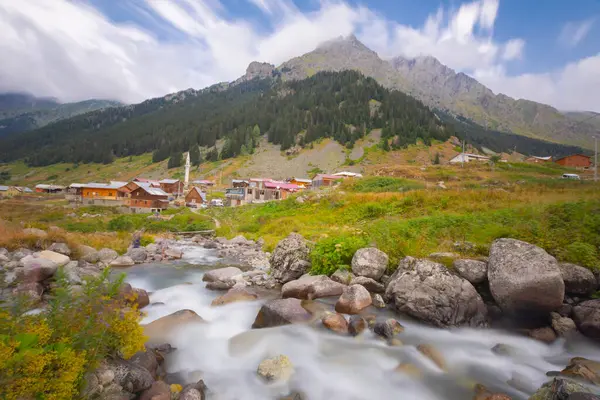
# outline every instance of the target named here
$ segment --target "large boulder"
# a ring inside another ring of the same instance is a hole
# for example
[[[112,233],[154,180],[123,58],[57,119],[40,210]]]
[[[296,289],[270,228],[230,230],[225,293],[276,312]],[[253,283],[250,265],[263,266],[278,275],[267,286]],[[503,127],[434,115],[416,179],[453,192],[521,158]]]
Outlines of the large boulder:
[[[345,289],[335,305],[336,312],[346,314],[357,314],[372,304],[372,299],[370,294],[367,289],[360,285],[353,285],[343,288]]]
[[[23,268],[17,272],[17,277],[19,281],[28,282],[41,282],[53,276],[56,272],[58,268],[58,264],[51,260],[44,258],[37,257],[33,255],[27,255],[19,261]]]
[[[366,288],[369,292],[376,293],[384,293],[385,289],[384,285],[371,278],[363,276],[358,276],[351,280],[350,285],[360,285]]]
[[[73,285],[79,285],[83,284],[83,280],[80,274],[78,263],[77,261],[72,261],[62,267],[62,269],[68,282]]]
[[[220,268],[216,269],[206,272],[203,276],[203,281],[206,282],[226,281],[232,278],[237,275],[241,275],[242,271],[236,267],[226,267],[224,268]]]
[[[578,329],[585,335],[596,340],[600,340],[600,298],[583,302],[573,308],[572,316]]]
[[[206,392],[207,388],[203,381],[201,380],[194,384],[190,384],[185,386],[179,394],[178,400],[205,400],[206,396],[205,392]]]
[[[70,258],[66,255],[55,252],[53,251],[45,250],[38,253],[38,257],[40,258],[49,260],[55,263],[60,267],[66,265],[70,260]]]
[[[283,284],[300,277],[308,271],[310,267],[310,249],[306,240],[300,235],[292,232],[289,236],[279,242],[276,247],[271,256],[270,261],[272,277],[278,282]]]
[[[406,257],[400,263],[387,286],[385,296],[387,301],[392,303],[399,312],[407,314],[417,319],[439,327],[466,326],[478,327],[486,325],[487,309],[482,299],[470,282],[449,272],[447,268],[442,265],[429,260]]]
[[[257,374],[267,382],[285,382],[289,380],[294,373],[294,368],[288,357],[284,355],[280,355],[263,360],[259,365],[257,369]]]
[[[353,273],[358,276],[363,276],[377,280],[381,278],[385,272],[388,266],[389,260],[388,255],[376,248],[370,248],[363,248],[356,251],[351,262]]]
[[[164,252],[164,256],[170,259],[181,259],[183,256],[183,251],[179,249],[171,248],[167,248]]]
[[[162,344],[168,341],[173,333],[178,331],[181,326],[192,324],[200,324],[206,322],[197,314],[191,310],[180,310],[176,312],[160,318],[147,324],[142,326],[144,330],[144,334],[148,337],[148,345],[157,345]]]
[[[125,255],[124,256],[120,256],[110,262],[109,266],[118,268],[121,267],[127,267],[135,265],[135,264],[134,260],[130,257]]]
[[[54,243],[47,249],[49,250],[58,253],[68,256],[70,256],[72,252],[68,245],[65,243]]]
[[[18,296],[20,295],[24,296],[33,302],[36,303],[41,301],[44,290],[43,286],[38,282],[26,282],[21,284],[20,284],[13,290],[13,294]]]
[[[99,255],[97,250],[90,246],[84,245],[79,245],[77,249],[79,253],[81,256],[81,260],[88,262],[93,264],[99,261]]]
[[[453,261],[453,266],[460,276],[464,278],[474,285],[479,284],[483,282],[487,279],[487,275],[488,271],[487,263],[482,261],[477,260],[465,259],[461,259]]]
[[[302,307],[302,301],[295,298],[289,298],[285,299],[278,299],[272,300],[263,305],[259,311],[251,328],[263,328],[286,325],[296,323],[306,323],[312,320],[312,314]]]
[[[491,293],[496,302],[505,313],[521,315],[543,315],[560,308],[564,300],[565,287],[560,269],[555,258],[539,247],[522,241],[511,239],[496,239],[491,246],[488,264],[488,278]]]
[[[598,286],[596,278],[592,272],[586,268],[578,265],[567,263],[559,263],[559,267],[565,286],[565,292],[572,295],[581,296],[588,296],[594,293]]]
[[[243,286],[239,285],[240,286],[235,286],[228,290],[228,292],[221,296],[213,300],[211,303],[212,306],[218,306],[232,303],[236,302],[247,301],[253,301],[258,299],[258,295]]]
[[[109,369],[113,370],[115,383],[126,389],[132,393],[138,393],[150,388],[154,381],[152,374],[147,370],[128,361],[119,359],[115,359],[108,362]]]
[[[145,350],[139,351],[132,356],[128,361],[136,366],[141,367],[145,369],[150,372],[153,377],[156,377],[157,375],[159,364],[159,360],[157,354],[154,350],[150,348],[146,348]]]
[[[115,250],[107,248],[104,248],[98,251],[98,261],[108,265],[110,263],[118,257],[118,253]]]
[[[305,275],[298,279],[288,282],[282,286],[282,297],[287,298],[292,297],[300,299],[314,299],[323,297],[340,296],[345,285],[334,281],[324,275],[313,276]]]
[[[147,259],[148,255],[146,248],[141,247],[137,248],[130,248],[126,255],[130,257],[135,263],[142,263]]]

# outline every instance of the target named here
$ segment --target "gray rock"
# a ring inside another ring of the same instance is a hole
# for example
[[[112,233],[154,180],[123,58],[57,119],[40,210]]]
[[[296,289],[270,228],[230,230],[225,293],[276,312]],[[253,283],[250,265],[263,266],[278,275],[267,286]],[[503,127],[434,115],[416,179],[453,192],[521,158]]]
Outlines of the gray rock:
[[[5,248],[0,247],[0,255],[7,256],[9,255],[9,251]]]
[[[551,312],[551,325],[554,330],[558,336],[562,337],[572,332],[576,331],[576,324],[572,319],[567,317],[563,317],[559,314],[555,312]]]
[[[131,393],[139,393],[151,387],[154,381],[152,374],[147,370],[130,362],[131,361],[116,359],[118,360],[112,360],[108,362],[108,368],[112,370],[115,376],[114,381],[122,387],[131,389]]]
[[[384,293],[385,289],[383,284],[378,282],[371,278],[364,276],[360,276],[353,278],[349,285],[360,285],[366,288],[369,292],[378,293]]]
[[[377,308],[385,308],[386,306],[385,302],[383,298],[380,294],[374,294],[372,297],[372,304]]]
[[[227,267],[223,268],[220,268],[208,271],[203,275],[203,282],[215,282],[217,281],[224,282],[232,278],[237,275],[241,275],[242,271],[236,267]]]
[[[134,365],[141,367],[145,369],[150,372],[153,377],[157,377],[157,371],[159,366],[159,362],[153,349],[146,349],[146,350],[135,353],[128,361]]]
[[[224,290],[228,290],[234,287],[235,285],[235,281],[231,280],[227,280],[229,281],[218,281],[208,282],[205,287],[209,290],[220,291]]]
[[[557,377],[551,381],[546,383],[531,396],[528,400],[572,400],[571,396],[575,393],[589,393],[589,389],[582,385],[569,379]]]
[[[478,327],[486,325],[487,309],[482,299],[470,282],[449,272],[447,268],[440,264],[428,260],[405,257],[392,276],[386,289],[385,296],[386,300],[394,305],[397,310],[420,320],[439,327],[466,326]]]
[[[31,250],[23,248],[19,248],[19,249],[12,253],[11,258],[15,261],[19,261],[23,258],[29,255],[33,254],[33,252]]]
[[[133,248],[129,249],[126,255],[130,257],[135,263],[142,263],[147,260],[148,254],[146,248],[140,247],[138,248]]]
[[[183,255],[183,251],[179,249],[169,248],[164,251],[164,256],[170,259],[181,259]]]
[[[45,231],[40,229],[34,228],[27,228],[23,230],[23,233],[26,235],[35,236],[39,238],[46,238],[48,235]]]
[[[527,315],[542,315],[560,308],[564,297],[565,287],[561,273],[556,259],[540,248],[528,243],[512,239],[497,239],[491,246],[488,264],[488,278],[491,293],[497,303],[505,313]]]
[[[331,276],[331,279],[336,282],[346,285],[349,285],[352,280],[355,277],[353,273],[349,270],[340,268],[341,269],[337,269]]]
[[[195,384],[192,384],[185,386],[179,395],[178,400],[205,400],[207,387],[201,379],[200,381]]]
[[[357,314],[372,304],[371,296],[367,290],[367,289],[360,285],[352,285],[344,288],[344,291],[338,300],[335,305],[335,310],[340,313],[347,314]]]
[[[83,260],[90,263],[96,263],[100,260],[99,256],[98,251],[92,247],[84,245],[78,245],[78,250],[81,255],[81,260]]]
[[[146,390],[140,395],[139,400],[171,400],[171,393],[170,388],[168,384],[162,381],[156,381],[152,383],[150,388]]]
[[[450,252],[436,252],[428,255],[428,259],[429,258],[436,261],[442,261],[445,259],[455,259],[461,257],[458,254]]]
[[[527,333],[531,338],[547,343],[552,343],[557,339],[557,335],[554,330],[550,327],[542,327],[529,330]]]
[[[282,284],[298,278],[307,272],[310,267],[310,249],[305,239],[300,235],[296,233],[292,233],[287,237],[279,242],[276,247],[271,256],[270,261],[272,277],[277,281]]]
[[[59,267],[66,265],[69,261],[70,263],[70,259],[68,256],[55,252],[47,250],[45,250],[35,254],[40,258],[45,259],[52,261],[58,265]]]
[[[121,267],[127,267],[135,265],[135,264],[134,260],[130,257],[125,255],[124,256],[120,256],[110,262],[109,266],[118,268]]]
[[[460,259],[453,262],[453,266],[460,276],[464,278],[473,284],[478,284],[483,282],[487,280],[487,272],[488,268],[486,263],[482,261],[466,259]]]
[[[350,318],[348,326],[348,332],[353,336],[357,336],[361,334],[367,327],[368,325],[365,319],[357,315],[352,315]]]
[[[84,283],[79,273],[80,268],[78,266],[78,261],[72,261],[62,267],[62,269],[68,282],[73,285],[80,285]]]
[[[18,276],[18,280],[25,282],[41,282],[53,276],[58,268],[58,264],[48,259],[36,257],[33,255],[29,255],[23,258],[22,258],[20,262],[23,266],[22,270],[19,271]]]
[[[106,248],[104,248],[98,251],[98,261],[108,265],[109,264],[118,257],[118,253],[114,250]]]
[[[600,298],[583,302],[573,308],[573,319],[577,327],[584,335],[597,340],[600,340]]]
[[[72,252],[71,251],[71,250],[66,243],[53,243],[48,249],[48,250],[62,254],[66,256],[70,256]]]
[[[385,272],[388,266],[389,260],[388,255],[376,248],[363,248],[356,251],[351,262],[352,266],[352,271],[355,275],[368,277],[378,281]]]
[[[251,246],[255,244],[255,242],[251,240],[246,239],[243,235],[239,235],[228,241],[228,244],[239,246]]]
[[[18,285],[13,291],[13,295],[22,295],[26,297],[30,300],[36,303],[42,301],[42,295],[44,290],[42,285],[38,282],[26,282]]]
[[[398,334],[404,331],[404,327],[396,320],[391,318],[384,321],[376,322],[373,328],[373,332],[377,335],[388,340],[392,339]]]
[[[155,243],[149,243],[145,248],[148,254],[155,254],[159,252],[159,246]]]
[[[576,295],[589,296],[595,292],[598,286],[596,278],[592,272],[588,269],[574,264],[566,263],[560,263],[558,264],[565,286],[565,291],[567,294]]]
[[[6,255],[2,254],[0,254],[0,267],[5,265],[6,264],[10,262],[10,258]]]
[[[20,263],[17,261],[7,261],[9,262],[5,262],[2,266],[1,261],[0,264],[4,270],[11,271],[15,269],[16,268],[20,267]]]
[[[292,297],[302,299],[313,299],[325,297],[338,296],[341,294],[345,285],[335,282],[325,275],[312,276],[308,275],[305,275],[298,279],[288,282],[282,286],[282,297],[285,298]]]
[[[301,300],[293,298],[289,298],[285,299],[280,299],[272,300],[263,305],[259,311],[251,328],[264,328],[284,325],[296,323],[308,323],[312,318],[312,314],[302,307],[302,303]]]
[[[571,317],[573,306],[569,304],[563,304],[557,311],[557,313],[564,317]]]

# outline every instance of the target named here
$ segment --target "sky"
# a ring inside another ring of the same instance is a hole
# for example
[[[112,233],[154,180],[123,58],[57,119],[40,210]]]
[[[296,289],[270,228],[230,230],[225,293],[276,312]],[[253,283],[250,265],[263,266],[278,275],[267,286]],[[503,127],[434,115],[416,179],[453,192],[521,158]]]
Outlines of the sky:
[[[352,34],[384,58],[431,55],[450,67],[476,78],[495,92],[549,104],[563,110],[588,110],[600,112],[600,0],[547,1],[497,0],[279,0],[0,0],[0,92],[23,91],[39,96],[53,96],[64,102],[96,98],[112,99],[133,103],[189,88],[199,89],[218,82],[234,80],[243,74],[250,61],[262,61],[278,65],[291,58],[310,51],[326,40]]]

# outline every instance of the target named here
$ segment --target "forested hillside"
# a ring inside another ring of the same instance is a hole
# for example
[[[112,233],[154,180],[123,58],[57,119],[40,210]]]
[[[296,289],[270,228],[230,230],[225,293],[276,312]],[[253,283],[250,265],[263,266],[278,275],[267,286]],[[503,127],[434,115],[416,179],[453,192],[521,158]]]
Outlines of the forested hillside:
[[[53,124],[38,130],[7,138],[1,142],[0,158],[4,161],[26,158],[30,165],[46,165],[58,162],[111,162],[113,158],[155,151],[154,161],[159,161],[175,153],[188,150],[195,145],[213,147],[217,139],[226,138],[220,157],[225,158],[235,156],[254,147],[257,131],[268,134],[269,140],[285,149],[297,142],[304,144],[323,137],[331,137],[350,147],[367,130],[389,126],[407,143],[415,142],[418,136],[426,141],[431,138],[446,139],[453,133],[422,103],[400,92],[384,89],[374,80],[351,70],[338,73],[324,72],[302,81],[286,82],[270,79],[255,79],[223,90],[219,88],[192,93],[176,102],[166,102],[165,98],[152,100],[133,106],[114,108],[87,114]]]

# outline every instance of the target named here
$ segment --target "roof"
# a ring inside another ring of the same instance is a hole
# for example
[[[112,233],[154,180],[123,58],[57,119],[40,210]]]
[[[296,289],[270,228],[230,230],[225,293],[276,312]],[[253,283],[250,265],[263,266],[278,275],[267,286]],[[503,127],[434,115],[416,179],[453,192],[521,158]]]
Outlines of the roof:
[[[82,188],[86,186],[86,184],[80,183],[73,183],[68,186],[70,188]]]
[[[121,183],[123,182],[109,183],[111,184],[101,183],[97,183],[93,182],[91,183],[85,184],[80,187],[84,188],[97,189],[118,189],[124,186],[126,185]]]
[[[178,179],[163,179],[159,181],[160,183],[169,184],[173,184],[181,181]]]
[[[362,174],[358,173],[351,172],[345,171],[341,171],[343,172],[339,172],[332,175],[336,176],[340,176],[357,177],[362,177]]]
[[[9,187],[7,186],[0,186],[0,191],[8,191],[9,189]]]
[[[552,159],[552,156],[543,157],[535,156],[531,156],[528,158],[532,158],[540,160],[547,161]]]
[[[110,181],[110,184],[113,185],[120,185],[121,187],[126,185],[129,183],[126,181]]]
[[[152,183],[159,184],[160,182],[156,180],[149,179],[143,178],[135,178],[134,180],[135,182],[148,183]]]
[[[555,161],[559,161],[567,158],[576,156],[580,156],[584,157],[588,159],[592,159],[590,158],[592,157],[584,154],[578,153],[574,154],[573,154],[559,158]]]
[[[281,189],[286,190],[297,190],[301,188],[298,185],[292,184],[286,182],[274,181],[265,181],[264,184],[265,188]]]
[[[202,198],[203,202],[205,202],[207,201],[206,194],[203,192],[197,187],[192,187],[192,188],[188,194],[192,192],[192,191],[196,191],[200,196]]]
[[[48,184],[39,184],[35,186],[36,188],[40,189],[57,190],[66,188],[64,186]]]
[[[312,183],[312,180],[310,179],[302,178],[298,178],[294,177],[289,180],[291,180],[298,181],[296,182],[308,183]]]
[[[168,198],[168,193],[165,192],[161,189],[154,186],[153,187],[151,183],[145,182],[138,182],[137,185],[149,194],[159,196],[167,196]]]
[[[27,187],[17,187],[17,189],[23,192],[27,193],[31,193],[34,191],[31,188]]]
[[[191,182],[194,184],[209,185],[214,185],[214,182],[209,180],[195,180]]]
[[[335,179],[340,179],[340,176],[329,174],[319,174],[315,176],[313,180],[319,180],[328,179],[337,180]]]
[[[249,183],[249,181],[247,180],[236,179],[232,179],[232,183]]]

